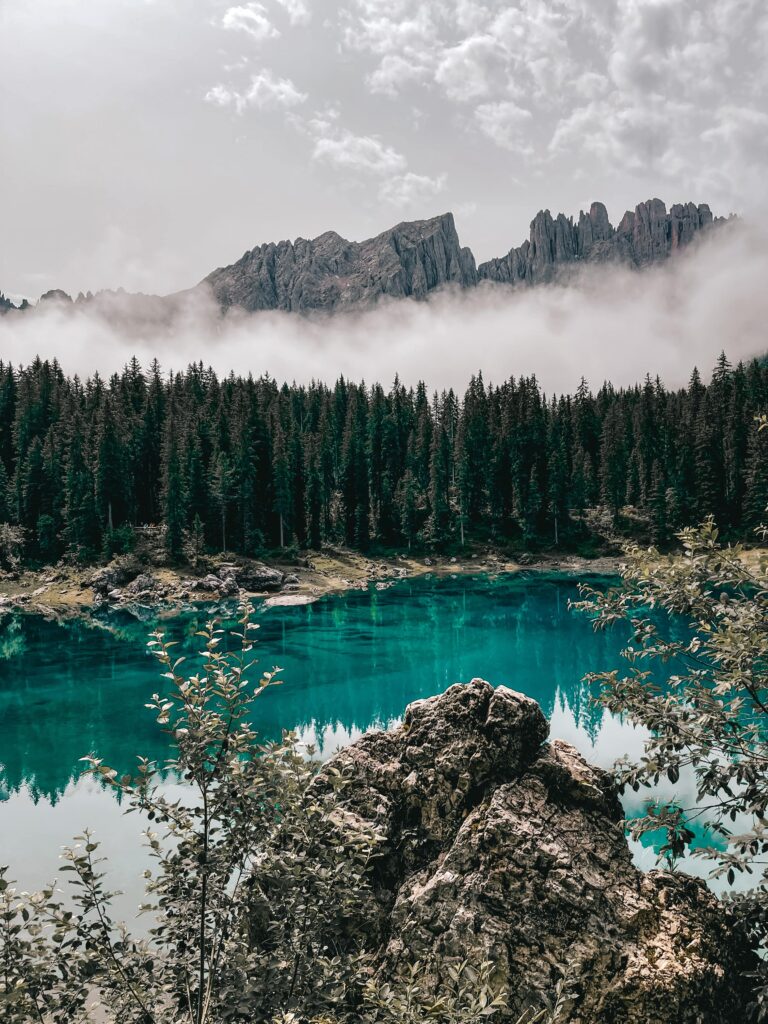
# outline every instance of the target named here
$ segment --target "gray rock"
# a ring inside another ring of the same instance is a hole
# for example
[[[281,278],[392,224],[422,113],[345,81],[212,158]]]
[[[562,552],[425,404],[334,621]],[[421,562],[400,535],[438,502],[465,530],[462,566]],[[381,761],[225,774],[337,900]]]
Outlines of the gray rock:
[[[289,311],[332,310],[372,304],[384,296],[422,298],[440,286],[452,283],[462,286],[475,285],[477,278],[474,258],[469,250],[460,246],[452,214],[448,213],[428,220],[402,223],[374,238],[360,243],[348,241],[331,230],[315,239],[265,244],[245,253],[236,264],[213,271],[202,284],[209,287],[223,310],[235,306],[250,311],[276,309]]]
[[[580,1024],[718,1024],[744,1019],[750,988],[742,972],[754,966],[754,958],[726,910],[698,879],[659,871],[642,873],[634,867],[621,824],[622,810],[609,775],[585,762],[571,746],[558,740],[546,745],[547,723],[536,702],[511,690],[476,680],[408,707],[403,725],[392,732],[370,734],[339,753],[330,763],[352,780],[344,791],[347,812],[376,825],[386,842],[373,870],[379,910],[369,922],[380,975],[388,979],[402,956],[430,963],[432,957],[493,961],[497,983],[509,990],[509,1022],[553,993],[559,980],[567,977],[564,1021]],[[437,987],[437,979],[425,973],[423,983]]]
[[[132,581],[125,588],[127,594],[133,597],[155,594],[159,588],[159,581],[150,573],[141,573]]]
[[[139,571],[134,567],[127,565],[114,564],[99,570],[92,575],[88,582],[94,593],[106,597],[110,591],[124,586],[137,577]]]
[[[253,592],[276,591],[280,589],[284,581],[284,575],[280,570],[274,569],[261,563],[250,562],[243,565],[236,565],[230,569],[239,587],[247,591]]]
[[[41,308],[52,303],[75,312],[90,307],[110,322],[135,330],[170,329],[178,318],[189,314],[189,301],[212,296],[222,312],[237,308],[247,311],[333,312],[371,306],[383,299],[424,298],[444,286],[470,288],[483,281],[531,285],[550,281],[582,262],[619,261],[638,268],[666,258],[724,218],[713,218],[708,205],[675,204],[668,213],[662,201],[653,198],[625,214],[617,229],[610,224],[605,206],[597,202],[575,220],[560,213],[554,219],[548,210],[540,211],[531,223],[529,239],[503,256],[477,265],[470,249],[460,244],[452,214],[447,213],[427,220],[404,222],[364,242],[350,242],[331,230],[315,238],[258,245],[232,264],[215,270],[194,288],[166,296],[127,294],[121,289],[77,296],[76,301],[57,288],[41,296]],[[0,313],[35,315],[34,308],[24,301],[18,309],[0,294]],[[199,308],[210,313],[204,300]]]
[[[69,294],[60,289],[56,288],[57,289],[51,289],[40,296],[40,303],[55,303],[68,305],[72,304],[72,299]]]
[[[289,574],[284,577],[283,582],[285,586],[294,585],[299,585],[299,578],[294,574]]]
[[[588,213],[581,211],[577,223],[560,213],[554,220],[548,210],[540,211],[531,223],[529,239],[503,257],[480,264],[477,273],[478,279],[515,284],[519,282],[534,284],[550,281],[580,261],[599,262],[620,262],[639,267],[664,260],[675,251],[683,248],[715,222],[707,204],[673,204],[668,214],[664,203],[657,198],[638,204],[634,211],[627,211],[616,229],[610,224],[605,206],[601,203],[593,203]]]
[[[219,592],[224,586],[223,581],[218,577],[212,574],[207,574],[205,577],[198,579],[193,582],[194,589],[209,592]]]
[[[222,578],[222,585],[219,592],[224,596],[236,596],[239,592],[239,587],[234,576],[230,574]]]

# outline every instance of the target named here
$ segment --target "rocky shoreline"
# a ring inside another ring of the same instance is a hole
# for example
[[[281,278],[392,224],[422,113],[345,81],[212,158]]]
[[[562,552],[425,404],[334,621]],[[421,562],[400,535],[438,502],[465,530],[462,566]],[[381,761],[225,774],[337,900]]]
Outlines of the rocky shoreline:
[[[129,555],[117,558],[104,567],[94,568],[61,564],[37,570],[21,570],[0,575],[0,611],[20,610],[60,618],[84,616],[108,608],[145,609],[171,613],[187,606],[247,596],[263,600],[267,607],[306,604],[328,594],[375,586],[382,590],[402,579],[421,575],[496,574],[523,571],[539,571],[613,575],[618,572],[619,558],[611,556],[589,559],[575,557],[523,556],[514,561],[492,552],[462,557],[401,557],[377,559],[341,549],[333,549],[286,561],[264,562],[237,556],[206,560],[197,567],[171,567]]]

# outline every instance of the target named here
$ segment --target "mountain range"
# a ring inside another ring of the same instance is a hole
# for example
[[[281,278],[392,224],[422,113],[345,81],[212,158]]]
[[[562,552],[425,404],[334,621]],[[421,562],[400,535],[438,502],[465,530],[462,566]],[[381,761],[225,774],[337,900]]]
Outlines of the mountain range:
[[[118,295],[123,306],[127,297],[143,317],[167,319],[192,295],[212,296],[222,312],[237,308],[250,312],[266,310],[307,313],[314,311],[332,312],[370,306],[383,299],[422,298],[443,287],[473,288],[488,282],[500,285],[527,286],[559,280],[583,263],[619,263],[639,268],[662,262],[725,219],[713,216],[707,204],[675,204],[668,210],[660,199],[651,199],[626,212],[616,228],[610,223],[605,205],[597,201],[575,218],[540,210],[531,222],[529,239],[502,256],[477,265],[471,250],[461,245],[451,212],[425,220],[404,222],[364,242],[349,241],[331,230],[312,240],[303,239],[258,245],[229,266],[216,269],[192,289],[162,297],[110,292],[79,294],[75,306]],[[55,288],[41,296],[40,303],[74,303],[67,293]],[[0,293],[0,313],[18,309]]]

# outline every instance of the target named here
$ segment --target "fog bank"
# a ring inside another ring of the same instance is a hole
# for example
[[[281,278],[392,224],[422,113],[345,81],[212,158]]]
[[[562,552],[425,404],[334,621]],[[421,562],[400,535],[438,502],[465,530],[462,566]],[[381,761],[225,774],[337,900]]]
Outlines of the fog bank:
[[[481,368],[487,382],[535,373],[547,392],[573,391],[583,374],[594,388],[607,379],[618,385],[634,384],[650,372],[672,387],[685,384],[695,364],[706,377],[723,348],[733,362],[768,352],[768,236],[740,224],[722,231],[664,264],[641,272],[608,266],[586,267],[570,284],[517,290],[500,286],[434,295],[428,302],[397,301],[360,313],[317,319],[282,313],[234,314],[222,319],[203,295],[191,293],[181,301],[172,323],[164,326],[156,314],[138,318],[132,298],[112,295],[83,306],[69,307],[53,304],[0,318],[0,358],[17,364],[30,362],[36,356],[58,359],[67,374],[113,373],[135,354],[145,366],[156,356],[166,372],[200,360],[220,373],[268,373],[280,381],[335,380],[341,373],[350,379],[389,384],[397,372],[407,385],[424,379],[430,388],[464,388],[470,375]]]

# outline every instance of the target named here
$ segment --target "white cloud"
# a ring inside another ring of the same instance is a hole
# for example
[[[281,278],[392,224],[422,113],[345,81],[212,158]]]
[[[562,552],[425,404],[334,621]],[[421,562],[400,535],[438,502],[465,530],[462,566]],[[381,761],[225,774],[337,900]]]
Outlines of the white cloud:
[[[630,102],[613,94],[608,100],[591,102],[577,108],[557,124],[550,142],[550,153],[563,157],[576,153],[590,155],[617,169],[638,172],[650,170],[658,174],[670,175],[681,172],[685,152],[680,150],[680,137],[669,129],[671,124],[683,124],[694,113],[689,107],[648,97],[644,102]]]
[[[405,174],[397,175],[383,182],[379,190],[379,197],[384,201],[396,207],[403,208],[414,208],[426,203],[444,190],[447,182],[447,174],[442,174],[434,178],[412,172],[406,172]]]
[[[415,83],[427,81],[431,73],[430,69],[426,64],[418,62],[418,58],[408,59],[399,55],[385,55],[374,71],[368,75],[366,80],[371,92],[378,93],[394,98],[407,86]]]
[[[768,18],[764,0],[722,0],[707,5],[694,0],[424,0],[415,8],[400,0],[349,0],[342,13],[343,47],[368,55],[374,64],[364,77],[370,91],[394,98],[421,88],[454,104],[478,103],[473,117],[450,121],[451,127],[478,128],[491,142],[507,150],[533,154],[551,175],[594,174],[653,176],[655,188],[672,187],[688,192],[706,184],[714,189],[713,202],[757,190],[764,161],[762,117],[768,116]]]
[[[310,128],[318,135],[312,153],[312,158],[318,162],[330,164],[339,168],[371,173],[375,175],[395,174],[406,170],[406,161],[404,156],[391,147],[386,145],[378,138],[370,135],[360,136],[342,128],[329,132],[331,125],[327,122],[316,120],[310,123]]]
[[[504,49],[494,37],[489,35],[471,37],[445,51],[436,69],[435,79],[444,89],[448,97],[455,101],[464,102],[486,95],[490,92],[498,90],[504,83],[506,62]]]
[[[377,55],[398,54],[406,59],[427,53],[435,41],[435,27],[429,12],[429,7],[425,5],[409,16],[397,17],[395,12],[389,9],[372,11],[358,21],[347,22],[344,40],[352,48],[368,51]]]
[[[238,114],[242,114],[249,106],[260,110],[296,107],[307,100],[307,94],[299,91],[290,79],[276,77],[271,70],[264,68],[258,74],[252,75],[248,89],[241,91],[219,84],[210,89],[205,97],[206,101],[222,106],[234,106]]]
[[[278,380],[327,380],[341,374],[353,380],[390,382],[397,371],[407,385],[424,379],[433,388],[462,388],[480,365],[486,377],[500,382],[511,374],[536,374],[547,393],[573,391],[582,374],[597,388],[606,378],[618,386],[631,385],[657,372],[669,387],[684,386],[696,364],[706,376],[723,347],[733,362],[764,353],[768,298],[768,245],[765,237],[739,228],[693,248],[664,265],[640,272],[614,267],[587,267],[574,286],[513,289],[505,286],[442,294],[427,302],[398,301],[373,310],[330,319],[273,313],[233,316],[222,323],[203,293],[190,292],[170,332],[166,323],[132,322],[130,298],[109,295],[80,310],[52,305],[31,315],[0,318],[0,346],[10,362],[28,364],[35,354],[58,359],[67,373],[110,375],[135,354],[146,366],[160,351],[166,371],[202,359],[220,372],[268,372]]]
[[[245,5],[228,8],[222,18],[222,28],[244,32],[257,41],[262,41],[280,36],[280,32],[270,21],[265,7],[260,2],[250,2]]]
[[[531,112],[510,101],[502,101],[493,103],[482,104],[475,109],[475,118],[481,131],[501,148],[528,155],[534,151],[526,141],[526,131],[532,118]]]
[[[376,135],[358,135],[341,124],[339,109],[328,108],[309,119],[290,114],[290,119],[296,130],[313,140],[311,159],[319,164],[324,164],[364,180],[372,178],[381,178],[377,194],[379,200],[393,206],[417,210],[419,203],[427,202],[446,188],[447,176],[442,173],[434,177],[409,170],[407,159],[403,154]]]
[[[307,4],[302,0],[276,0],[286,11],[291,25],[305,25],[309,23],[311,19],[311,13]]]

